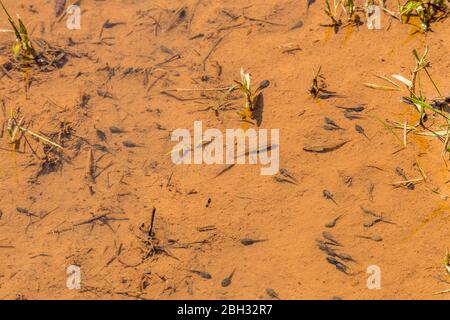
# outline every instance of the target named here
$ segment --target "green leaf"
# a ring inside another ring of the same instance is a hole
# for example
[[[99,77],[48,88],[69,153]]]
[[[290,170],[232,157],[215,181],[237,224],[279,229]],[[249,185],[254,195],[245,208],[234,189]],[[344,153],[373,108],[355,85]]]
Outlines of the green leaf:
[[[15,56],[18,56],[20,52],[21,44],[20,42],[17,42],[13,45],[12,50]]]

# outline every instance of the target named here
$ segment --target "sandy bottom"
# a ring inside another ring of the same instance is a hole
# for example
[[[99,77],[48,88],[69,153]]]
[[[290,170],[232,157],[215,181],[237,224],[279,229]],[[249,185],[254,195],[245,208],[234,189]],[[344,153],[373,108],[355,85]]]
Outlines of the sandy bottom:
[[[22,70],[13,68],[0,78],[0,122],[3,126],[0,142],[0,298],[8,299],[268,299],[276,295],[281,299],[448,299],[450,294],[432,295],[438,291],[450,289],[450,278],[442,264],[449,241],[448,169],[441,156],[442,143],[435,139],[408,134],[406,148],[402,147],[403,130],[388,131],[379,120],[413,124],[418,120],[417,110],[399,100],[407,91],[380,91],[363,86],[363,82],[387,84],[375,76],[398,74],[408,77],[414,65],[413,48],[422,52],[428,44],[432,75],[443,94],[450,94],[450,19],[434,25],[433,32],[412,35],[414,28],[382,15],[382,30],[368,30],[366,26],[342,28],[336,35],[331,28],[319,26],[328,23],[321,1],[313,3],[307,11],[307,2],[274,0],[254,1],[245,6],[232,0],[138,1],[81,1],[81,30],[69,30],[66,26],[67,15],[55,19],[53,0],[20,1],[5,0],[10,13],[22,16],[38,51],[47,45],[64,54],[46,68],[33,67],[29,72],[30,88],[25,92]],[[267,79],[271,85],[264,90],[264,106],[258,129],[279,129],[280,167],[287,170],[295,179],[260,174],[261,165],[236,165],[223,172],[227,165],[174,165],[169,154],[176,143],[170,140],[171,132],[182,127],[192,131],[195,121],[202,121],[203,128],[237,129],[242,126],[236,114],[245,102],[240,92],[206,91],[170,91],[174,89],[224,88],[240,78],[240,67],[251,73],[254,84]],[[27,128],[62,145],[63,151],[45,145],[27,133],[14,153],[6,129],[11,110],[19,110]],[[323,236],[337,240],[336,252],[351,256],[344,272],[328,261],[317,240],[331,242]],[[314,72],[321,66],[327,89],[338,94],[327,99],[313,99],[308,92]],[[14,34],[0,33],[1,64],[8,70]],[[81,268],[81,289],[72,291],[67,287],[69,265]],[[381,273],[381,289],[368,289],[369,266],[378,266]],[[428,178],[411,189],[391,185],[402,180],[398,167],[408,179]],[[349,141],[336,150],[322,153],[304,151],[305,146],[330,146]],[[360,105],[366,108],[351,120],[342,108]],[[332,119],[342,130],[324,130],[324,117]],[[429,98],[437,96],[432,86],[424,79],[423,90]],[[2,12],[0,29],[10,28]],[[244,246],[242,239],[265,240]],[[149,238],[153,208],[156,208],[152,232]],[[370,212],[383,217],[377,224]],[[355,130],[355,124],[364,129],[365,136]],[[332,200],[324,197],[324,189],[332,195]]]

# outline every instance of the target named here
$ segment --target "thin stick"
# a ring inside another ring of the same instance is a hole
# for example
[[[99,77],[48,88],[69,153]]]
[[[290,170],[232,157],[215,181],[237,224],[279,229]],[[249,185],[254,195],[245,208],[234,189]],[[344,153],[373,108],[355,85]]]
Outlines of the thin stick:
[[[438,291],[440,292],[435,292],[434,295],[442,294],[446,293],[450,293],[450,289],[446,289],[448,290]]]
[[[370,83],[363,83],[365,86],[373,89],[389,91],[398,91],[401,89],[397,88],[391,87],[379,85],[374,84]]]
[[[229,164],[231,165],[228,165],[217,174],[214,178],[216,178],[220,176],[234,167],[234,164]]]
[[[420,165],[419,161],[418,160],[416,156],[416,163],[420,173],[422,176],[425,183],[427,180],[427,176]]]
[[[105,218],[111,213],[107,213],[99,215],[98,215],[88,219],[80,221],[81,222],[75,223],[72,226],[72,227],[65,228],[52,231],[52,233],[60,233],[65,232],[71,230],[75,227],[87,224],[94,222],[103,218]]]
[[[225,37],[221,37],[213,46],[205,57],[202,62],[203,68],[204,70],[205,68],[205,66],[206,62],[211,55],[216,49],[220,43],[221,43],[224,38]]]
[[[415,182],[421,182],[425,179],[421,178],[415,178],[417,179],[412,179],[401,181],[391,183],[391,185],[398,185],[407,184]]]
[[[385,8],[384,6],[380,6],[381,9],[387,13],[393,18],[397,19],[397,20],[401,21],[401,19],[395,15],[395,13]]]
[[[403,144],[403,142],[392,129],[392,128],[388,126],[385,122],[380,119],[376,117],[372,117],[381,123],[387,130],[389,130],[400,143],[401,144]]]
[[[404,138],[403,142],[405,147],[407,146],[407,121],[405,121],[404,126]]]
[[[26,137],[27,136],[24,136],[25,142],[30,148],[33,154],[40,160],[41,160],[41,156],[40,158],[39,156],[33,148],[30,143]]]
[[[156,78],[148,87],[146,91],[149,92],[156,84],[156,83],[164,77],[165,77],[167,73],[165,73],[161,75]]]
[[[187,88],[182,88],[166,89],[163,91],[168,92],[188,92],[207,91],[225,91],[229,90],[235,86],[229,86],[231,87],[213,88],[191,88],[193,89]]]
[[[149,229],[148,235],[151,239],[153,236],[152,237],[154,222],[156,211],[156,207],[153,207],[151,218],[150,228]]]
[[[273,22],[266,20],[255,18],[250,17],[245,15],[243,15],[244,18],[248,20],[256,22],[260,22],[276,26],[284,26],[284,24],[281,24]]]
[[[95,166],[94,161],[93,152],[92,148],[90,148],[88,154],[86,166],[86,178],[87,178],[92,182],[96,181],[95,180],[94,175],[95,177]]]
[[[432,83],[434,87],[440,96],[441,97],[443,97],[440,91],[434,81],[429,73],[427,68],[425,66],[424,70]]]
[[[18,125],[16,126],[12,129],[11,138],[11,143],[16,143],[17,141],[16,136],[20,128],[20,127],[24,120],[24,117],[22,117],[19,121]],[[15,119],[12,120],[15,122]]]
[[[27,129],[22,127],[19,124],[18,128],[26,133],[28,133],[33,136],[45,142],[46,143],[61,149],[65,149],[63,147],[58,144],[47,139],[42,136]]]
[[[377,75],[375,76],[386,81],[394,85],[395,87],[400,88],[400,86],[396,83],[390,79],[384,76],[380,75]]]

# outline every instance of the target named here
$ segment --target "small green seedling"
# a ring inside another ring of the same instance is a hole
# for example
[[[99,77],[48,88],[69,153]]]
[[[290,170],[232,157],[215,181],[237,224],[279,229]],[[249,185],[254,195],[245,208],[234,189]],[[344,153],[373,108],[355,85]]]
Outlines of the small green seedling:
[[[432,77],[429,71],[431,65],[427,58],[429,51],[428,45],[421,57],[415,48],[412,52],[415,62],[415,68],[411,72],[411,81],[400,75],[396,74],[391,77],[403,83],[406,87],[410,95],[402,98],[416,107],[420,115],[420,124],[423,125],[427,118],[425,110],[430,110],[448,120],[448,116],[442,112],[442,111],[432,107],[427,101],[426,97],[422,91],[420,81],[420,76],[422,72],[424,72],[434,87],[440,98],[444,99],[440,91]],[[400,86],[388,78],[383,76],[377,76],[395,86],[386,86],[369,83],[364,83],[365,86],[375,89],[392,91],[399,90]]]
[[[311,86],[309,90],[310,95],[311,95],[315,98],[317,98],[319,96],[321,88],[321,84],[323,77],[321,73],[321,65],[316,73],[313,69],[313,78]]]
[[[271,83],[267,80],[262,81],[257,89],[253,92],[251,88],[251,78],[249,73],[244,72],[243,68],[241,68],[241,81],[236,81],[235,79],[236,86],[231,87],[231,90],[238,89],[242,91],[244,95],[245,99],[245,105],[243,110],[237,113],[243,121],[250,121],[254,118],[253,113],[256,108],[256,100],[259,95],[263,89],[267,88]]]
[[[31,62],[36,58],[35,50],[34,50],[25,25],[19,16],[17,24],[12,18],[1,0],[0,0],[0,4],[2,7],[8,18],[9,23],[10,23],[16,38],[16,41],[12,47],[12,51],[15,57],[21,58],[21,64],[25,86],[25,92],[27,92],[29,84],[29,71],[31,66]]]
[[[328,0],[325,0],[325,7],[324,11],[327,16],[331,19],[332,23],[330,25],[326,25],[329,26],[334,27],[336,31],[342,24],[342,21],[337,12],[338,6],[339,8],[340,0],[337,3],[336,0],[332,0],[334,1],[333,6],[333,11],[331,8],[330,4]]]
[[[419,18],[421,23],[420,29],[424,31],[429,31],[431,23],[439,21],[447,17],[448,13],[448,9],[447,5],[444,0],[407,0],[403,5],[399,6],[400,18],[402,22],[408,23],[411,17],[415,16]]]
[[[433,85],[440,97],[441,96],[442,98],[442,95],[433,79],[432,78],[429,72],[428,68],[432,67],[431,66],[430,62],[427,60],[427,56],[429,51],[429,47],[427,46],[423,55],[420,58],[416,49],[415,48],[412,52],[414,57],[416,61],[416,65],[414,71],[412,71],[412,88],[410,89],[411,95],[412,96],[416,96],[416,85],[419,75],[420,71],[424,71]]]
[[[444,259],[444,265],[448,274],[450,275],[450,254],[448,250],[448,248],[445,256]]]
[[[405,85],[410,95],[403,97],[403,101],[415,107],[419,113],[419,122],[413,126],[408,126],[406,122],[403,124],[397,123],[392,127],[404,130],[404,141],[406,141],[406,133],[411,132],[418,135],[438,138],[443,144],[441,156],[443,159],[446,154],[450,152],[450,115],[448,105],[450,102],[450,97],[444,97],[435,82],[430,73],[431,63],[426,59],[430,48],[426,47],[424,53],[420,56],[416,49],[411,52],[415,60],[415,66],[411,73],[411,80],[397,74],[391,76]],[[425,74],[433,86],[439,96],[428,102],[427,98],[422,89],[421,82],[421,74]],[[365,85],[372,88],[386,90],[385,88],[392,90],[397,90],[401,87],[393,81],[383,76],[378,76],[394,86],[385,87],[366,83]],[[430,116],[436,116],[442,118],[442,122],[433,121],[433,123],[425,128],[425,123]]]
[[[315,69],[314,71],[313,69],[313,79],[309,91],[308,89],[309,94],[315,98],[327,98],[333,96],[335,96],[335,92],[330,91],[326,90],[327,84],[326,86],[325,80],[324,82],[325,78],[323,75],[321,71],[321,65],[316,73]]]
[[[19,121],[17,116],[12,109],[8,121],[7,129],[6,130],[10,138],[10,143],[16,151],[20,143],[21,139],[26,133],[38,139],[43,143],[63,150],[63,147],[41,135],[34,132],[25,127],[24,126],[24,117],[21,117]]]
[[[446,119],[449,117],[438,110],[434,109],[431,105],[426,102],[427,98],[423,93],[420,84],[420,75],[422,71],[426,74],[430,81],[433,85],[440,97],[442,97],[442,95],[431,75],[428,69],[431,65],[427,58],[429,50],[428,46],[427,46],[422,56],[420,56],[415,48],[412,52],[416,62],[416,65],[414,69],[411,73],[411,81],[406,83],[410,94],[409,97],[404,97],[405,100],[410,102],[414,104],[417,108],[420,114],[420,123],[422,126],[426,119],[425,109],[431,110],[436,113],[442,115]]]
[[[16,42],[13,46],[12,50],[15,56],[19,56],[22,52],[22,56],[27,59],[34,59],[35,56],[33,47],[32,46],[31,41],[28,35],[28,32],[23,22],[18,15],[18,21],[17,23],[14,21],[1,0],[0,0],[0,4],[2,7],[8,18],[8,20],[12,27],[16,38]]]
[[[356,9],[356,8],[355,4],[353,0],[343,0],[342,4],[343,8],[343,9],[346,13],[348,20],[349,20],[353,19]]]

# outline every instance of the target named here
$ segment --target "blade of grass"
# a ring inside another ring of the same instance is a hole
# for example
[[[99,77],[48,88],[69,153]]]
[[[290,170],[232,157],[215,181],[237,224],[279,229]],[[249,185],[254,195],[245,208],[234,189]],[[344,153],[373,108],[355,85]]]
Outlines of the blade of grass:
[[[400,86],[396,83],[390,79],[384,76],[380,75],[376,75],[376,77],[377,77],[388,82],[392,84],[396,87],[400,89]]]
[[[370,83],[363,83],[364,86],[374,89],[378,90],[391,91],[400,91],[400,89],[399,88],[391,87],[380,85],[378,85]]]
[[[46,143],[61,149],[65,149],[63,147],[56,143],[38,134],[33,132],[28,129],[24,128],[19,125],[18,128],[26,133],[28,133],[33,136],[41,140]]]
[[[388,130],[393,134],[395,138],[399,141],[400,145],[403,145],[403,142],[392,129],[387,123],[380,119],[376,117],[373,117],[374,119],[378,121]]]

